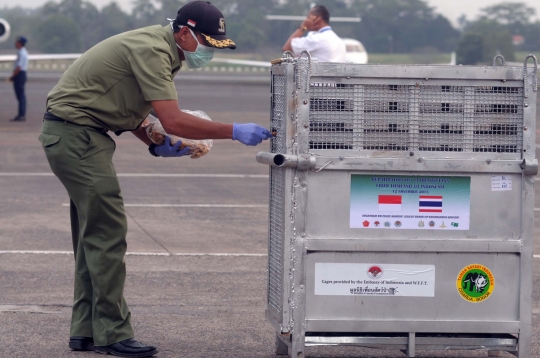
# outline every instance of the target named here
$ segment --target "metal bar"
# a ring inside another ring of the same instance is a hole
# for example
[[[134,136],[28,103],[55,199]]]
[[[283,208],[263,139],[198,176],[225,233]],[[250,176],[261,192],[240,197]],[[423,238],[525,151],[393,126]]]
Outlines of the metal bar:
[[[353,124],[353,136],[357,138],[356,143],[358,144],[353,147],[354,150],[362,150],[365,142],[365,127],[364,104],[364,85],[355,85],[354,88],[354,117],[356,120]],[[312,83],[316,80],[312,78]]]
[[[520,292],[519,290],[520,302],[519,313],[520,325],[518,358],[531,357],[532,321],[532,315],[533,279],[532,275],[533,267],[533,259],[532,255],[533,251],[534,225],[534,176],[524,176],[523,177],[522,204],[522,211],[521,235],[523,239],[523,251],[520,262]]]
[[[469,239],[465,240],[461,239],[417,240],[405,240],[379,239],[375,240],[355,239],[336,239],[314,238],[306,239],[307,251],[349,252],[453,252],[457,253],[464,252],[472,252],[479,253],[483,252],[504,253],[520,253],[522,250],[522,241],[501,241],[482,239]]]
[[[290,304],[290,299],[292,292],[292,278],[290,274],[291,264],[291,252],[289,244],[293,228],[293,224],[290,218],[290,214],[293,208],[293,203],[289,200],[290,196],[290,189],[293,184],[294,177],[291,170],[287,170],[283,167],[284,175],[283,187],[285,198],[283,208],[284,225],[283,242],[282,250],[283,254],[282,268],[283,290],[282,303],[283,311],[282,332],[291,332],[293,328],[292,323],[293,314]],[[294,77],[295,69],[292,63],[285,64],[285,86],[283,90],[284,109],[283,124],[283,152],[287,154],[291,154],[290,145],[294,137],[294,124],[292,119],[295,115],[294,107],[290,103],[290,98],[296,90],[296,86]]]
[[[424,160],[453,161],[485,162],[490,164],[500,162],[504,162],[504,166],[507,166],[509,160],[520,164],[523,158],[521,153],[479,152],[474,154],[472,159],[470,153],[456,152],[443,152],[445,157],[441,159],[441,152],[417,151],[412,157],[409,151],[373,150],[365,150],[361,151],[351,150],[338,150],[328,149],[324,150],[310,149],[310,153],[323,161],[324,159],[347,160],[353,159],[357,160],[369,160],[373,162],[379,161],[382,163],[390,159],[393,160],[398,159],[402,160],[407,158],[407,163],[416,162],[421,158]],[[534,152],[534,142],[532,148]]]
[[[293,274],[292,290],[293,312],[293,324],[291,357],[305,357],[305,313],[306,291],[306,278],[305,274],[307,249],[305,244],[307,220],[306,212],[307,208],[307,183],[308,171],[302,171],[298,169],[293,169],[294,177],[292,188],[293,211],[291,212],[294,223],[291,245],[291,266]],[[309,125],[305,126],[304,123],[309,123],[309,114],[310,102],[309,97],[310,81],[306,80],[303,90],[295,91],[296,100],[295,133],[294,137],[293,154],[298,155],[305,153],[309,147]],[[308,61],[304,61],[301,57],[298,62],[305,67],[305,75],[299,64],[297,81],[304,82],[306,74],[308,78],[311,71],[311,61],[308,55]]]
[[[474,88],[469,86],[465,88],[465,102],[463,116],[462,121],[463,125],[464,139],[464,150],[467,152],[473,152],[474,130],[474,113],[475,109],[474,96]]]
[[[417,334],[438,332],[445,333],[499,333],[503,332],[511,334],[520,334],[520,321],[509,321],[503,322],[486,320],[486,321],[427,321],[417,320],[413,321],[393,320],[364,320],[360,321],[350,320],[328,320],[306,319],[306,331],[312,332],[402,332],[415,331]]]
[[[419,129],[419,102],[420,90],[419,86],[409,86],[409,104],[410,102],[409,111],[409,121],[408,125],[409,129],[409,151],[413,153],[418,151]]]
[[[411,332],[408,336],[408,344],[407,353],[408,357],[415,357],[416,344],[415,343],[415,333]]]
[[[323,84],[359,85],[387,85],[390,83],[394,85],[419,86],[423,86],[427,85],[432,86],[441,86],[448,85],[449,82],[456,86],[495,86],[503,88],[508,88],[523,87],[523,80],[521,79],[508,80],[478,79],[474,80],[468,79],[454,79],[450,81],[447,79],[440,79],[432,78],[428,80],[416,77],[408,78],[392,78],[390,81],[388,78],[378,77],[371,77],[367,76],[363,77],[347,76],[348,77],[326,76],[322,77],[317,74],[312,74],[312,83]]]
[[[534,212],[535,193],[534,192],[534,175],[523,175],[522,179],[523,185],[523,189],[521,193],[522,200],[521,229],[521,236],[523,239],[523,254],[520,261],[520,319],[521,329],[519,337],[519,348],[517,354],[519,358],[531,357],[532,323],[532,313],[533,279],[532,275],[533,267]],[[535,160],[536,126],[536,77],[529,84],[525,78],[525,87],[524,96],[525,98],[528,89],[530,95],[532,95],[533,99],[524,98],[523,156],[524,160]],[[537,62],[535,57],[535,72]],[[525,74],[526,72],[526,61],[525,63]],[[537,73],[532,73],[535,77]]]
[[[458,158],[438,159],[422,157],[416,153],[414,159],[400,159],[382,156],[378,158],[372,158],[361,156],[351,158],[347,157],[317,156],[316,163],[316,167],[320,167],[332,161],[324,170],[368,171],[393,171],[398,172],[402,171],[407,172],[452,172],[452,174],[463,173],[476,173],[480,172],[491,173],[517,173],[521,174],[523,170],[521,166],[523,160],[490,160],[489,158],[485,160],[465,160]]]
[[[481,67],[477,66],[446,66],[442,65],[438,66],[400,65],[356,65],[333,63],[316,63],[312,73],[312,77],[332,77],[339,76],[343,78],[350,77],[379,78],[394,79],[394,78],[405,79],[413,78],[427,83],[434,79],[461,80],[495,80],[504,83],[507,81],[519,81],[523,84],[523,69],[519,67],[501,66],[496,67],[490,66]]]
[[[509,335],[478,335],[467,337],[466,335],[428,334],[430,335],[415,336],[415,345],[418,350],[468,350],[473,349],[511,351],[517,349],[517,338]],[[383,349],[391,349],[407,351],[409,338],[407,335],[399,334],[385,336],[366,333],[363,335],[339,336],[324,336],[308,335],[306,338],[306,346],[313,346],[332,345],[339,346],[359,346]]]

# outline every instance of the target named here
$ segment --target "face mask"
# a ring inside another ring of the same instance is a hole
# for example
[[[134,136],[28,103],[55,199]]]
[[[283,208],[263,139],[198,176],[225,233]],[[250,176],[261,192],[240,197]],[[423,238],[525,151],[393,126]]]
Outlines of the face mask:
[[[176,44],[179,49],[183,51],[187,65],[189,69],[194,69],[203,67],[206,64],[213,58],[214,52],[214,48],[206,46],[200,44],[197,38],[191,29],[188,28],[191,33],[193,37],[197,42],[197,49],[193,52],[187,51],[183,49],[177,44]],[[179,27],[182,28],[183,26]]]

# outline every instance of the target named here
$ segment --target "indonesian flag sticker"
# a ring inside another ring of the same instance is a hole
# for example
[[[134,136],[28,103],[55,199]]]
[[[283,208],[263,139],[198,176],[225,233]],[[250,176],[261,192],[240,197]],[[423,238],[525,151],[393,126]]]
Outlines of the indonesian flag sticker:
[[[190,19],[187,21],[187,25],[192,26],[190,27],[194,27],[196,26],[196,22]]]

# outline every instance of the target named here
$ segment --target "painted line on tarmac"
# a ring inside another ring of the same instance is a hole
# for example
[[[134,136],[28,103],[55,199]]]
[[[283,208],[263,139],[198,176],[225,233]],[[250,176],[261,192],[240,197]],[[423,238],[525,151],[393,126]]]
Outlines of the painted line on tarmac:
[[[225,257],[266,257],[269,255],[265,254],[260,254],[240,253],[174,253],[174,256],[204,256]]]
[[[125,256],[174,256],[197,257],[205,256],[220,257],[264,257],[268,256],[267,254],[245,253],[171,253],[156,253],[134,252],[127,252]],[[73,255],[73,251],[44,251],[36,250],[38,251],[26,250],[5,250],[0,252],[0,254],[23,254],[46,255]]]
[[[245,178],[268,179],[269,175],[236,174],[185,174],[163,173],[118,173],[117,176],[120,177],[139,177],[162,178],[231,178],[238,179]],[[0,172],[0,176],[50,176],[54,176],[54,174],[50,172],[37,172],[33,173],[11,172]]]
[[[152,208],[268,208],[268,205],[252,205],[230,204],[124,204],[124,207],[129,207]],[[62,206],[64,207],[68,207],[71,205],[68,203],[63,203]]]
[[[43,255],[73,255],[73,251],[44,251],[36,250],[38,251],[26,250],[2,250],[4,251],[0,251],[0,254],[30,254]]]
[[[52,173],[47,172],[39,173],[24,173],[2,172],[1,174],[0,172],[0,176],[54,176],[54,174]]]
[[[262,175],[240,174],[189,174],[155,173],[157,174],[149,173],[121,173],[117,175],[120,177],[157,177],[188,178],[247,178],[268,179],[270,175]]]

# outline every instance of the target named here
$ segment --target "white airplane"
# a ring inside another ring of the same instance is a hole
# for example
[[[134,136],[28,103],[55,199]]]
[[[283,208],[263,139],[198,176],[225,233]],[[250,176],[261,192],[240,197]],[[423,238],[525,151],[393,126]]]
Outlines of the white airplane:
[[[346,62],[349,62],[361,64],[368,64],[368,54],[361,42],[354,39],[348,38],[342,38],[342,39],[346,46]]]
[[[3,42],[4,42],[9,38],[10,32],[10,27],[9,23],[5,20],[0,18],[0,43]]]

